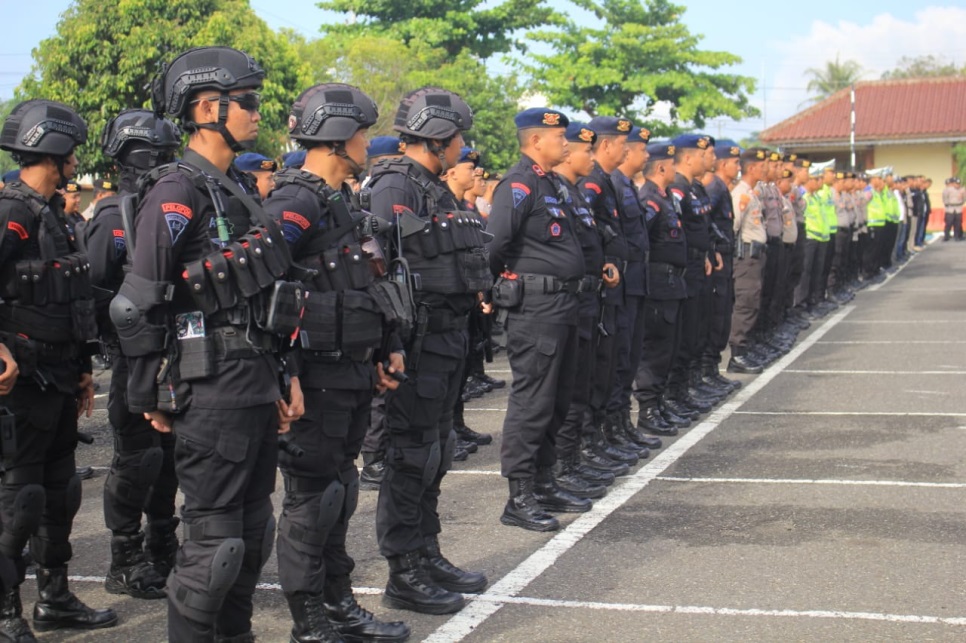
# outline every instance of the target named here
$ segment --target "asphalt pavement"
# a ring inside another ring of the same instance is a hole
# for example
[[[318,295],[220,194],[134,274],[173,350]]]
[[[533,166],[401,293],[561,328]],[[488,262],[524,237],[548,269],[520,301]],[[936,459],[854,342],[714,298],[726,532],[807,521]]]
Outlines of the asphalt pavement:
[[[564,529],[556,534],[537,534],[498,523],[508,488],[499,474],[499,447],[507,390],[494,392],[468,405],[467,422],[497,438],[446,477],[441,502],[443,552],[457,565],[487,572],[491,586],[456,616],[429,616],[384,609],[379,602],[388,567],[377,551],[374,530],[375,492],[363,492],[350,534],[350,552],[358,563],[353,578],[361,602],[384,618],[407,620],[413,628],[412,640],[484,642],[676,641],[966,641],[966,409],[961,384],[966,374],[966,242],[931,244],[881,286],[870,289],[802,334],[792,352],[758,376],[741,376],[745,386],[699,424],[672,439],[623,479],[587,514],[561,516]],[[96,466],[96,477],[84,482],[84,501],[74,527],[73,590],[91,605],[115,607],[121,623],[108,631],[40,634],[43,641],[165,641],[165,601],[140,601],[105,593],[102,580],[109,563],[109,537],[102,520],[102,487],[112,452],[105,410],[108,374],[102,372],[98,412],[81,426],[96,437],[95,445],[78,448],[78,463]],[[255,631],[260,641],[287,642],[291,619],[278,586],[274,557],[267,565],[256,598]],[[511,378],[502,353],[488,369],[493,376]],[[34,598],[32,579],[22,591],[27,613]]]

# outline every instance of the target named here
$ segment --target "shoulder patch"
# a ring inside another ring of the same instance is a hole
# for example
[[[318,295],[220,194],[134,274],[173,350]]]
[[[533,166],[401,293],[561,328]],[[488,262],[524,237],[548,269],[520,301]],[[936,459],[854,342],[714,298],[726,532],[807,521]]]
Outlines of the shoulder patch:
[[[602,188],[598,184],[590,182],[585,182],[584,187],[593,191],[598,195],[602,193]]]
[[[543,169],[538,165],[534,164],[532,168],[535,173],[538,176],[542,177],[546,175]]]
[[[112,229],[113,241],[116,255],[119,256],[126,251],[126,241],[123,229]]]
[[[160,204],[163,213],[177,213],[190,220],[194,214],[190,207],[180,203],[168,202]]]
[[[292,222],[303,230],[310,228],[310,221],[298,213],[290,211],[283,211],[282,216],[283,221]]]
[[[531,189],[526,184],[517,182],[512,182],[511,187],[514,207],[518,207],[531,193]]]
[[[22,225],[17,222],[9,221],[7,226],[9,230],[13,231],[21,240],[27,240],[29,236],[27,231]]]
[[[684,192],[681,189],[677,188],[671,188],[670,191],[671,193],[674,197],[675,198],[679,200],[683,200],[684,196]]]
[[[400,204],[393,204],[392,209],[394,216],[400,216],[406,213],[410,214],[414,214],[412,210],[408,207],[404,205]]]

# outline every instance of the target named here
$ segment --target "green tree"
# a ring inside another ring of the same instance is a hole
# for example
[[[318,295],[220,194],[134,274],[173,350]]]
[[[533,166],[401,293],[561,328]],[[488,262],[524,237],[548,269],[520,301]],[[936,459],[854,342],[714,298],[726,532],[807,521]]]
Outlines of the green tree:
[[[957,170],[957,176],[966,184],[966,143],[958,143],[953,146],[952,151],[953,156]]]
[[[533,79],[534,90],[544,95],[551,104],[583,111],[590,115],[619,115],[647,125],[656,133],[667,134],[689,124],[702,129],[709,118],[728,116],[735,119],[756,115],[759,111],[749,104],[747,95],[754,91],[755,82],[752,78],[725,73],[723,68],[739,63],[741,59],[733,54],[699,49],[702,36],[692,34],[680,19],[686,8],[666,0],[572,0],[572,4],[595,15],[598,24],[587,25],[586,21],[566,20],[559,27],[532,32],[528,38],[541,46],[533,49],[521,66]],[[671,124],[660,122],[653,116],[659,105],[669,108]],[[550,54],[534,54],[549,48]]]
[[[418,42],[444,50],[452,58],[465,51],[485,60],[495,53],[505,53],[518,44],[513,39],[517,31],[544,25],[556,19],[554,11],[541,0],[507,0],[494,6],[480,7],[493,4],[482,0],[323,0],[317,4],[321,8],[348,14],[352,18],[345,23],[324,25],[322,30],[329,35],[377,33],[401,40],[406,45]]]
[[[819,102],[837,92],[850,86],[861,79],[863,71],[858,62],[850,60],[841,63],[839,54],[834,61],[826,61],[824,68],[808,68],[805,73],[811,77],[805,90],[816,95],[809,102]]]
[[[125,108],[150,106],[148,86],[162,62],[169,61],[182,51],[194,46],[215,45],[233,46],[249,53],[266,69],[267,75],[262,92],[264,101],[263,118],[257,149],[271,156],[278,154],[287,137],[287,118],[290,105],[309,77],[307,66],[298,58],[296,50],[285,37],[272,31],[251,9],[247,0],[125,0],[121,2],[105,2],[101,0],[76,0],[61,16],[56,35],[44,41],[33,51],[34,63],[32,74],[25,79],[17,91],[18,98],[45,97],[74,106],[87,121],[90,129],[89,141],[79,152],[83,171],[97,174],[109,172],[112,163],[100,151],[100,134],[107,121]]]
[[[13,160],[7,152],[0,150],[0,175],[9,171],[17,168],[17,164]],[[0,100],[0,124],[4,121],[18,101],[15,99],[11,99],[4,101]]]
[[[930,54],[914,57],[903,56],[898,62],[896,69],[884,72],[882,76],[882,80],[897,79],[955,76],[966,75],[966,67],[961,68],[939,56]]]

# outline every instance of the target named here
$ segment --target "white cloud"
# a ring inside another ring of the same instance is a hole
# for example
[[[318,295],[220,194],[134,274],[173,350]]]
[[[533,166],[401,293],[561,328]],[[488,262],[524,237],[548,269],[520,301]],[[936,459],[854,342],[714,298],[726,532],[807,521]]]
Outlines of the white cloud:
[[[813,21],[807,34],[771,44],[778,61],[777,68],[767,70],[767,85],[772,87],[767,96],[767,125],[773,125],[797,112],[810,95],[804,90],[810,78],[805,71],[811,67],[820,68],[839,54],[841,61],[856,60],[863,69],[862,80],[878,80],[884,72],[895,68],[900,58],[932,55],[961,66],[966,62],[966,7],[928,7],[918,11],[912,21],[900,20],[887,13],[874,16],[866,25],[843,21],[833,24],[819,20]]]

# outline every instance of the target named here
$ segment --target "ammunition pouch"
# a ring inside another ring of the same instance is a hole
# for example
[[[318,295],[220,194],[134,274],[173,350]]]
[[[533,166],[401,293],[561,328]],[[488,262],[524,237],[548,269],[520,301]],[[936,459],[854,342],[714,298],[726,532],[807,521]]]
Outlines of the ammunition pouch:
[[[366,292],[349,290],[341,293],[314,291],[307,293],[300,331],[300,336],[304,357],[309,360],[332,361],[345,357],[359,361],[368,361],[383,339],[383,314],[375,299]]]
[[[403,254],[408,258],[412,272],[419,275],[421,291],[449,294],[477,293],[492,288],[493,280],[489,268],[489,260],[484,245],[486,241],[482,219],[474,212],[456,211],[432,216],[432,223],[421,232],[403,239]]]
[[[493,303],[496,307],[507,309],[518,307],[522,302],[523,296],[523,289],[522,282],[515,274],[512,278],[502,275],[495,281],[492,291],[492,297]]]
[[[366,291],[372,298],[380,310],[387,323],[397,329],[402,336],[407,336],[412,333],[415,317],[412,299],[407,280],[383,279],[375,281]]]

